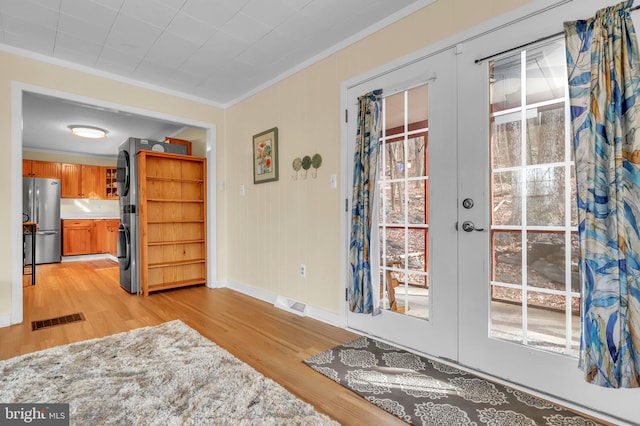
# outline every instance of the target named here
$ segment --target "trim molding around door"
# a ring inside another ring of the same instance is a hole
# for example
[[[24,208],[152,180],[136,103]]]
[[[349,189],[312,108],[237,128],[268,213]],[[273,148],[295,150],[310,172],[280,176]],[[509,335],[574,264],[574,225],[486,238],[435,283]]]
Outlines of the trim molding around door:
[[[15,81],[11,82],[11,161],[10,182],[11,218],[10,222],[11,230],[11,300],[10,325],[23,323],[23,299],[22,276],[20,264],[21,254],[21,230],[22,220],[18,207],[22,201],[22,132],[22,94],[26,91],[124,112],[183,124],[187,126],[200,128],[206,130],[207,186],[207,239],[209,243],[207,248],[208,264],[207,286],[214,287],[217,274],[216,189],[216,163],[217,159],[216,148],[216,124],[193,120],[153,111],[60,91]],[[0,327],[4,326],[0,316]]]

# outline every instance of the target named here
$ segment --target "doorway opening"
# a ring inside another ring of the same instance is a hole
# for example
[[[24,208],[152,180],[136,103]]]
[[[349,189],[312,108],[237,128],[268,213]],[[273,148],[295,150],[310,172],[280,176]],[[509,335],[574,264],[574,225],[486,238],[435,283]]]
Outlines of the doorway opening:
[[[203,154],[210,165],[207,180],[208,193],[207,200],[207,221],[209,225],[207,231],[207,240],[214,242],[207,247],[209,261],[207,274],[209,286],[213,286],[216,274],[215,250],[216,232],[215,226],[216,204],[215,190],[216,186],[215,168],[216,160],[216,126],[212,124],[119,104],[25,84],[13,81],[11,93],[11,150],[12,154],[11,165],[11,205],[16,206],[12,212],[12,233],[11,237],[12,273],[12,292],[10,324],[16,324],[23,321],[23,313],[22,260],[23,256],[22,231],[22,217],[17,206],[21,205],[22,195],[22,189],[23,111],[23,97],[25,93],[30,93],[59,99],[65,102],[88,105],[95,109],[125,114],[129,116],[136,116],[175,123],[179,123],[186,127],[203,129],[207,135]]]

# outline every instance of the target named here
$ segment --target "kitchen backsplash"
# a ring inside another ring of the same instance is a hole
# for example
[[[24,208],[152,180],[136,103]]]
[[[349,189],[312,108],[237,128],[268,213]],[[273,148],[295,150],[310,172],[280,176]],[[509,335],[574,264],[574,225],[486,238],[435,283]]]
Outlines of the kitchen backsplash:
[[[63,198],[61,199],[60,208],[61,218],[102,217],[119,217],[119,200],[75,199]]]

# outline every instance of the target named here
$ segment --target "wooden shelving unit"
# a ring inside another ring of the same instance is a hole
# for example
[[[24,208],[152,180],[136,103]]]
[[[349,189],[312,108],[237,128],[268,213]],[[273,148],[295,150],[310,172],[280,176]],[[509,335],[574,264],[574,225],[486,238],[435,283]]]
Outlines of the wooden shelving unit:
[[[140,151],[138,155],[140,248],[140,268],[141,290],[145,296],[154,291],[206,283],[207,260],[206,255],[206,164],[205,158],[147,151]]]

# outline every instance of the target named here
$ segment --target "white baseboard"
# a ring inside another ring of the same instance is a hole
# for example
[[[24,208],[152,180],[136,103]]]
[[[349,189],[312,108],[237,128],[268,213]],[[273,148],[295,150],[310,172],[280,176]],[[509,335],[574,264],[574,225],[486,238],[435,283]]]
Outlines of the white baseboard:
[[[275,301],[277,296],[271,292],[247,285],[231,281],[227,281],[223,283],[217,287],[224,287],[229,288],[238,292],[252,297],[266,302],[272,305]]]
[[[86,261],[102,259],[109,259],[113,260],[117,262],[117,258],[109,254],[103,253],[105,254],[76,255],[72,256],[63,256],[60,262],[81,261]]]
[[[214,288],[228,288],[238,292],[266,302],[275,305],[278,300],[282,301],[284,297],[265,290],[256,288],[248,285],[230,281],[218,282]],[[305,303],[304,315],[316,320],[323,322],[336,327],[344,328],[342,324],[343,322],[340,315]],[[288,309],[287,311],[293,312]]]
[[[344,320],[344,316],[333,312],[327,311],[323,309],[308,305],[308,311],[307,315],[312,318],[330,325],[344,329],[346,325]]]
[[[7,315],[0,315],[0,327],[6,327],[12,325],[11,319],[11,315],[9,314],[5,314]]]

